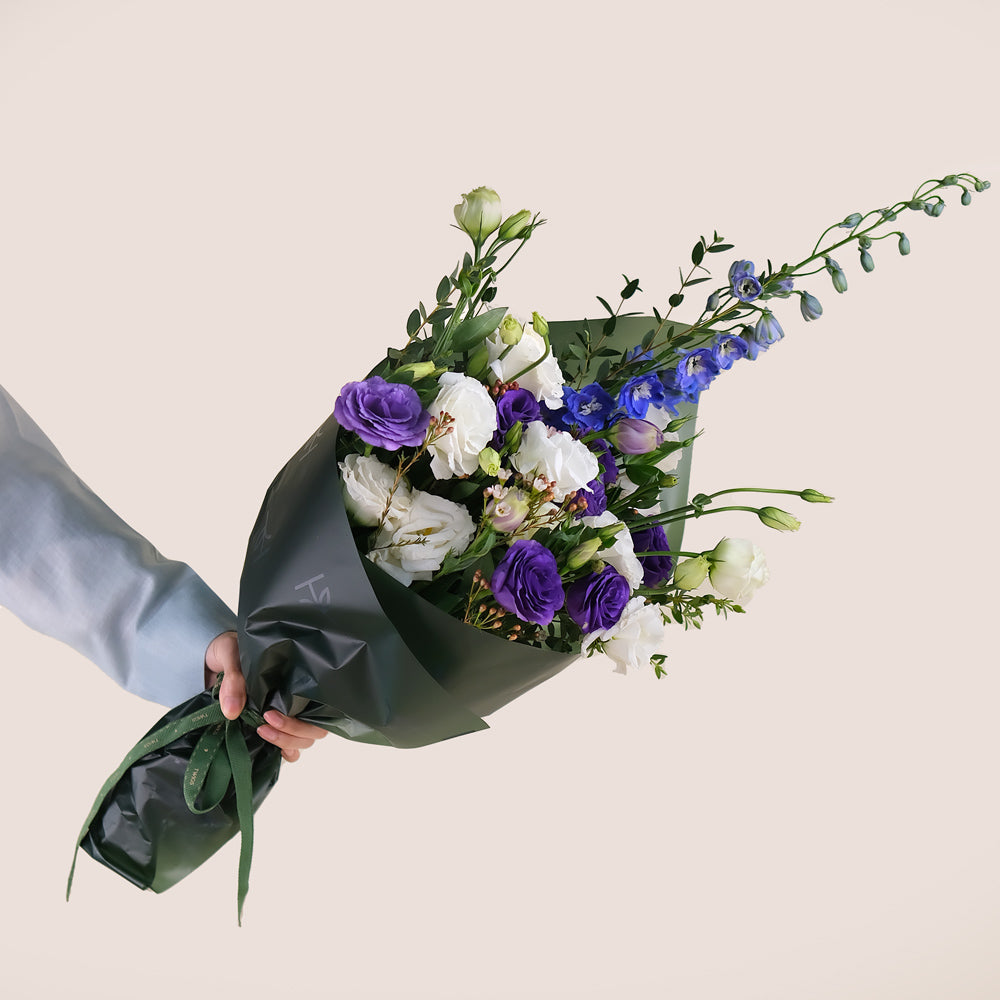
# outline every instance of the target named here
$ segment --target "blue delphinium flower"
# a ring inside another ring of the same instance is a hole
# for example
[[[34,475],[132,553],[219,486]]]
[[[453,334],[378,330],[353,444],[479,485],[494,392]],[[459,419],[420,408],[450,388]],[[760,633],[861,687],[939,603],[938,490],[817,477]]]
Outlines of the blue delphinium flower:
[[[712,348],[713,355],[721,370],[729,370],[736,361],[747,356],[748,352],[748,344],[744,339],[738,336],[726,334],[719,337]]]
[[[589,430],[601,430],[605,428],[616,408],[615,400],[597,383],[592,383],[577,391],[567,385],[563,387],[563,399],[572,421]]]
[[[789,277],[776,280],[771,280],[765,286],[765,291],[768,297],[777,297],[786,298],[790,295],[794,288],[794,279]]]
[[[664,387],[657,375],[650,373],[632,378],[622,387],[618,397],[618,404],[630,417],[644,418],[650,405],[662,406],[664,401]]]
[[[700,392],[710,384],[720,371],[720,366],[709,349],[701,348],[687,352],[677,366],[677,383],[680,390],[696,401]]]
[[[663,401],[660,405],[675,416],[679,415],[678,404],[686,402],[696,402],[695,397],[681,388],[679,381],[677,367],[661,372],[660,377],[664,392]]]
[[[728,275],[733,293],[740,301],[747,302],[754,300],[761,294],[761,284],[759,280],[754,274],[754,263],[747,260],[738,260],[731,265]]]
[[[761,349],[766,349],[784,337],[783,330],[771,311],[764,309],[761,314],[754,328],[753,338]]]
[[[805,291],[800,292],[800,310],[803,317],[806,321],[811,321],[820,317],[823,311],[821,303],[812,295]]]

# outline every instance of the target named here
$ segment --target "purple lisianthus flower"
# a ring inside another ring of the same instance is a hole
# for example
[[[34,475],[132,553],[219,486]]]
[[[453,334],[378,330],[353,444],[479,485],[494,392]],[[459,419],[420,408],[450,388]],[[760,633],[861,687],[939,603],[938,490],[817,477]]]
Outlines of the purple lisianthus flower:
[[[432,415],[422,407],[418,394],[411,386],[401,383],[390,383],[378,376],[372,376],[363,381],[346,383],[335,403],[334,416],[342,427],[355,433],[367,444],[394,451],[402,447],[418,447],[423,441]]]
[[[565,384],[563,388],[563,398],[565,406],[571,416],[573,422],[589,430],[601,430],[607,426],[608,422],[616,407],[615,402],[605,389],[597,383],[590,383],[578,391]]]
[[[645,418],[650,405],[663,406],[665,397],[663,384],[657,375],[651,373],[631,378],[622,388],[618,397],[618,404],[630,417]]]
[[[611,444],[604,438],[597,438],[590,443],[590,450],[596,454],[601,467],[600,476],[605,486],[614,484],[618,478],[618,471],[616,462],[611,450]]]
[[[615,447],[623,454],[647,454],[663,443],[663,432],[649,421],[637,418],[624,417],[616,422],[611,429],[609,435]]]
[[[617,624],[630,597],[630,588],[627,580],[611,566],[607,565],[600,573],[592,573],[574,582],[567,588],[566,597],[567,612],[584,633],[603,631]]]
[[[519,388],[508,390],[498,397],[496,404],[498,428],[491,441],[492,448],[498,449],[503,446],[506,434],[518,421],[525,425],[542,417],[541,408],[537,400],[531,392],[525,389]]]
[[[761,293],[761,284],[759,280],[754,274],[754,264],[747,260],[733,261],[728,274],[733,294],[741,301],[746,302],[756,299]]]
[[[671,555],[643,555],[643,553],[666,553],[669,549],[666,534],[663,527],[657,524],[631,532],[633,549],[644,571],[643,582],[646,587],[655,587],[669,579],[673,566],[673,561]]]
[[[598,516],[607,511],[607,499],[603,482],[599,478],[590,481],[585,489],[577,491],[577,499],[585,500],[586,506],[575,511],[575,518],[579,519],[585,516]]]
[[[707,387],[720,371],[720,367],[711,350],[702,348],[690,351],[684,355],[676,367],[678,388],[696,400],[701,391]]]
[[[746,357],[748,350],[748,343],[740,337],[733,335],[724,335],[719,337],[712,349],[713,356],[721,370],[729,370],[736,360]]]
[[[565,595],[555,557],[552,552],[540,543],[530,539],[522,539],[513,543],[494,570],[490,582],[493,595],[499,605],[522,620],[544,626],[550,625],[555,614],[565,603]]]

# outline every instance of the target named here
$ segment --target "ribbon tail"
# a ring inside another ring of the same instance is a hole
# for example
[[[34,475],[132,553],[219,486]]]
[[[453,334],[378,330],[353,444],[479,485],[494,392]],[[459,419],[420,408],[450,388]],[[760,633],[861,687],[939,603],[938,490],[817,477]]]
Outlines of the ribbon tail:
[[[234,787],[241,840],[238,876],[238,925],[242,927],[242,913],[249,886],[249,877],[252,859],[254,834],[253,815],[252,762],[239,719],[226,723],[226,748],[232,769],[232,779]]]

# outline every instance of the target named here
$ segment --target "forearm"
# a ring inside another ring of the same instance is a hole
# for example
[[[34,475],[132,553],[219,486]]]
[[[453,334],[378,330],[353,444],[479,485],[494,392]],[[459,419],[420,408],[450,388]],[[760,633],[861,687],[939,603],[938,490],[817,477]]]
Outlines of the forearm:
[[[203,685],[205,649],[215,635],[234,627],[236,617],[187,565],[164,559],[143,537],[129,527],[75,475],[40,429],[0,386],[0,602],[31,627],[70,644],[133,693],[160,703],[175,704],[195,693]]]

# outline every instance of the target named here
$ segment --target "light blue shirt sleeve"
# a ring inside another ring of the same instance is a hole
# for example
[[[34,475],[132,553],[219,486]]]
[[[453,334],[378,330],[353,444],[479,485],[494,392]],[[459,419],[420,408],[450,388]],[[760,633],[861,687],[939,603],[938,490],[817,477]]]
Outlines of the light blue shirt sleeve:
[[[72,472],[50,440],[0,385],[0,603],[30,627],[65,642],[94,662],[124,688],[146,699],[172,707],[204,688],[204,654],[213,637],[235,627],[235,616],[187,565],[164,558],[105,504]]]

